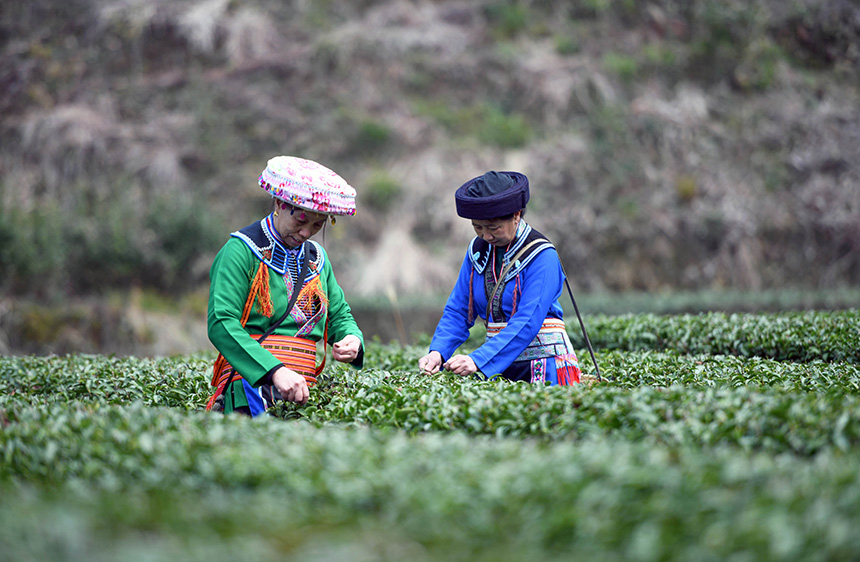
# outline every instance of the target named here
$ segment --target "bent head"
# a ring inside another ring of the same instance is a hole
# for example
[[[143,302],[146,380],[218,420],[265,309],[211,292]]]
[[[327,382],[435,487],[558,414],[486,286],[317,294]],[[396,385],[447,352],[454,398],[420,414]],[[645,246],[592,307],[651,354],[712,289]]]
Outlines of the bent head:
[[[493,246],[505,246],[511,243],[516,236],[518,227],[524,215],[529,196],[528,177],[518,172],[500,172],[490,171],[463,184],[455,193],[455,199],[458,215],[470,220],[477,235]]]
[[[268,160],[266,167],[258,178],[258,184],[274,198],[273,225],[288,246],[297,247],[322,229],[328,218],[335,224],[335,216],[356,215],[355,190],[338,174],[316,162],[292,156],[278,156]]]
[[[292,206],[282,202],[276,202],[277,213],[273,219],[273,224],[285,244],[290,247],[298,247],[322,229],[328,219],[326,214],[317,213],[297,207]]]
[[[510,215],[503,217],[491,219],[472,219],[471,222],[477,236],[494,246],[501,247],[507,246],[515,238],[518,226],[525,210],[520,210]]]

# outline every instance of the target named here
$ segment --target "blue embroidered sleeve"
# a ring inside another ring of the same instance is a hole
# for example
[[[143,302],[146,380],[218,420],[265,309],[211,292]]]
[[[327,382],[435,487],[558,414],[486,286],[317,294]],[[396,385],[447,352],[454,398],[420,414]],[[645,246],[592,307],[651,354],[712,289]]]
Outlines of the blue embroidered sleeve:
[[[506,286],[502,301],[503,311],[509,316],[509,320],[506,327],[494,337],[490,338],[470,355],[480,371],[485,375],[491,377],[507,369],[536,336],[547,316],[562,317],[562,312],[558,301],[563,289],[564,275],[555,249],[548,249],[540,252],[524,270],[522,274],[522,293],[518,298],[516,312],[510,318],[513,300],[514,282],[509,282]]]
[[[475,321],[468,322],[469,285],[472,267],[467,255],[461,266],[457,281],[447,301],[441,318],[434,333],[430,346],[430,351],[437,351],[441,354],[443,361],[447,361],[458,347],[468,339],[470,329]]]

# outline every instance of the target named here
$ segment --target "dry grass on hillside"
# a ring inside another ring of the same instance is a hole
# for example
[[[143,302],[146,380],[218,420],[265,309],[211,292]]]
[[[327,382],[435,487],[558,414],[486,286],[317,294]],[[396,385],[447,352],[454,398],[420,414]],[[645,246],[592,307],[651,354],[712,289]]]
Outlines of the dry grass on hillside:
[[[0,280],[9,291],[82,291],[93,285],[57,252],[48,263],[67,274],[46,277],[27,265],[33,257],[14,248],[38,229],[39,206],[50,200],[92,222],[112,208],[109,226],[80,234],[78,260],[88,261],[92,277],[124,285],[135,282],[174,292],[205,281],[205,267],[226,233],[264,212],[265,203],[253,182],[268,157],[286,152],[320,160],[347,177],[359,190],[360,213],[326,233],[341,281],[358,294],[447,292],[471,232],[455,215],[451,194],[462,182],[491,168],[525,171],[534,186],[528,219],[555,242],[578,287],[589,290],[811,287],[836,287],[860,280],[860,131],[857,40],[860,8],[846,0],[800,3],[727,1],[548,4],[535,1],[395,1],[337,2],[77,0],[56,8],[40,0],[2,14],[2,128],[0,199],[6,223],[8,278]],[[125,256],[130,263],[99,272],[100,264]],[[174,247],[189,216],[195,218],[187,240]],[[123,235],[122,225],[140,230],[141,236]]]

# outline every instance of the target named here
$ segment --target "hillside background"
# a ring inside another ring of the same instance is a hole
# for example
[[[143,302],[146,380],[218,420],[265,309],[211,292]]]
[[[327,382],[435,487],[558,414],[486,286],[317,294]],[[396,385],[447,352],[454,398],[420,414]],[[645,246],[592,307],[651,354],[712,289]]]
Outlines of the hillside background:
[[[268,199],[255,182],[269,157],[284,153],[314,159],[337,171],[357,189],[359,212],[319,234],[331,256],[340,282],[353,303],[368,303],[368,326],[396,325],[402,341],[413,330],[402,319],[424,318],[431,329],[473,232],[454,211],[453,192],[463,182],[490,169],[522,171],[531,181],[528,221],[554,241],[577,291],[607,298],[593,301],[593,313],[620,294],[809,292],[849,296],[835,304],[857,305],[860,275],[860,2],[845,0],[656,0],[508,1],[36,0],[3,3],[0,20],[0,352],[59,352],[176,353],[204,349],[208,265],[229,233],[268,213]]]

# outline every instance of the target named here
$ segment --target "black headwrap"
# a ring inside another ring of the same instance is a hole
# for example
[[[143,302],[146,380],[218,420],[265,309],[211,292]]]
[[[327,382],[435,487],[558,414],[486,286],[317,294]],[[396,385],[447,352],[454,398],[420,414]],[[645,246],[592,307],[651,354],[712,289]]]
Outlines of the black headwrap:
[[[464,218],[483,220],[498,218],[510,215],[517,211],[525,208],[529,198],[529,184],[526,176],[517,172],[500,172],[490,171],[463,184],[455,193],[456,206],[458,215]]]

